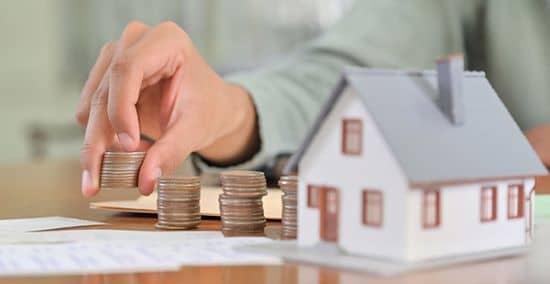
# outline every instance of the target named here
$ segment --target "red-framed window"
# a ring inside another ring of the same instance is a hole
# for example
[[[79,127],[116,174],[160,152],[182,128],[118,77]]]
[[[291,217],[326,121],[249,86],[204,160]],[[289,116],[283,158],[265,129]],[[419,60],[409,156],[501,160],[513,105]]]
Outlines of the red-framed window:
[[[493,221],[497,219],[497,186],[487,186],[481,188],[480,207],[480,222],[488,222]]]
[[[434,228],[438,227],[441,222],[441,217],[440,210],[441,212],[440,191],[438,190],[425,190],[423,193],[423,204],[422,209],[423,227],[427,229]]]
[[[377,227],[381,227],[383,223],[383,193],[378,190],[369,190],[371,189],[362,191],[362,223],[367,226]]]
[[[360,155],[362,151],[362,133],[363,128],[361,119],[348,119],[342,119],[342,153],[346,155]]]
[[[522,218],[524,215],[524,189],[523,185],[519,184],[508,185],[508,219]]]
[[[310,208],[318,208],[319,204],[319,189],[317,186],[309,185],[308,184],[307,191],[307,206]]]

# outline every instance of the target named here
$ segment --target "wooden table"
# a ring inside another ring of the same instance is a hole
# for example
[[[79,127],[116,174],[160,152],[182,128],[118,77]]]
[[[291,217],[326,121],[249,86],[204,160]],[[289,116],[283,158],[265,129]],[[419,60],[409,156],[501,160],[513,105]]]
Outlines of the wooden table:
[[[279,266],[247,266],[225,267],[220,266],[183,268],[176,272],[138,273],[132,274],[60,276],[56,277],[24,277],[0,279],[0,283],[110,283],[237,283],[241,284],[252,283],[403,283],[537,283],[550,282],[550,271],[549,267],[550,248],[544,247],[544,241],[550,238],[550,221],[547,225],[539,224],[539,230],[543,225],[546,229],[542,236],[538,235],[532,252],[528,256],[500,259],[489,262],[465,264],[457,266],[418,272],[396,277],[382,278],[367,274],[339,270],[307,265],[286,264]],[[81,197],[79,189],[80,177],[80,169],[77,161],[46,161],[27,165],[0,166],[0,218],[12,218],[56,215],[89,219],[107,222],[110,224],[96,228],[111,229],[154,230],[155,217],[144,215],[115,214],[88,209],[88,203],[92,200]],[[112,191],[100,194],[94,201],[117,198],[122,199],[137,197],[137,193],[125,191]],[[219,230],[219,220],[212,219],[203,221],[199,229],[204,230]],[[270,223],[267,231],[277,231],[281,225],[277,223]]]

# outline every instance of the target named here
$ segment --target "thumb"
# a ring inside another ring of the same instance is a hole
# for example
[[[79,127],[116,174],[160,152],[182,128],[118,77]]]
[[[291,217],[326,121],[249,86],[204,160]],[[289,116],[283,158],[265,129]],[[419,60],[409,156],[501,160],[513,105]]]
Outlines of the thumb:
[[[192,132],[185,131],[186,126],[184,121],[180,121],[176,123],[155,142],[147,152],[146,156],[140,170],[139,183],[139,189],[142,194],[147,195],[151,194],[155,186],[157,178],[163,175],[167,175],[172,174],[183,161],[192,151],[188,144],[185,144],[184,133],[188,134]]]

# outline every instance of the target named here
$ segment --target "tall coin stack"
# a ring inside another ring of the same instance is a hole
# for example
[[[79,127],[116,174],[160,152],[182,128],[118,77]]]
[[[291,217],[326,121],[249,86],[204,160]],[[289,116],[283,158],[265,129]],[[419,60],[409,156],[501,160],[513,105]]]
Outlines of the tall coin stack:
[[[145,156],[145,152],[108,152],[110,151],[104,153],[100,178],[100,188],[133,188],[137,187],[138,181],[139,171]]]
[[[282,239],[296,239],[297,233],[297,190],[298,180],[296,176],[282,176],[279,181],[279,186],[283,192],[282,201]]]
[[[226,236],[253,235],[263,234],[266,222],[264,214],[262,197],[267,195],[265,175],[261,172],[253,171],[227,171],[220,174],[220,178],[223,192],[219,197],[219,201],[222,225],[222,231]]]
[[[156,227],[160,229],[176,230],[191,229],[195,228],[201,223],[200,204],[200,180],[198,176],[186,177],[180,176],[178,177],[159,177],[157,184],[158,198],[157,202],[158,214],[158,220]]]

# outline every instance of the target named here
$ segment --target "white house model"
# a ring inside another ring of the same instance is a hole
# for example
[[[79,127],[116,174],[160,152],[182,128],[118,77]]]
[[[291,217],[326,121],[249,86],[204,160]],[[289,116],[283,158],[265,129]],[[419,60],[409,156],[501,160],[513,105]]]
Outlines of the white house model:
[[[400,262],[416,262],[523,247],[531,241],[533,230],[534,176],[546,175],[546,170],[482,72],[463,72],[463,56],[452,56],[438,61],[437,71],[404,71],[352,68],[346,69],[340,83],[328,100],[300,148],[291,160],[286,169],[297,169],[299,174],[298,203],[298,247],[310,247],[320,243],[333,243],[345,254],[364,256]]]

